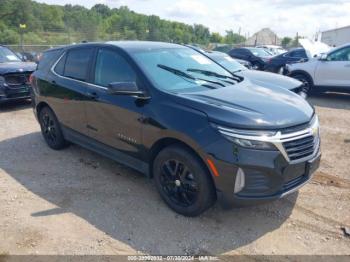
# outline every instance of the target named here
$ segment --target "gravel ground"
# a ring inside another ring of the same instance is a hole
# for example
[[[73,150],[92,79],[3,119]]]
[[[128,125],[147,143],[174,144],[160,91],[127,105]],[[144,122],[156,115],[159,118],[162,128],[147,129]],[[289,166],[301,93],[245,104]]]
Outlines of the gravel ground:
[[[151,181],[134,171],[80,147],[73,145],[62,151],[53,151],[47,147],[39,131],[39,127],[28,103],[13,103],[0,106],[0,254],[102,254],[106,255],[121,254],[204,254],[208,255],[233,254],[350,254],[350,238],[344,234],[341,227],[350,227],[350,95],[328,94],[311,98],[310,102],[315,105],[321,122],[322,149],[323,153],[321,165],[313,180],[299,191],[283,199],[261,206],[238,209],[223,210],[218,204],[198,218],[185,218],[173,212],[162,202]]]

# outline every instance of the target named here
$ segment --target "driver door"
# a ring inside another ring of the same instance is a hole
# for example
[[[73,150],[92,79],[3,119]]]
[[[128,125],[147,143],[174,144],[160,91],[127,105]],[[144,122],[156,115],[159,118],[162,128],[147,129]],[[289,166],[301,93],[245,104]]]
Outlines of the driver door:
[[[142,123],[140,122],[143,112],[143,104],[138,102],[136,97],[125,95],[108,94],[108,84],[115,82],[137,82],[137,76],[134,70],[125,57],[116,50],[109,48],[99,48],[96,53],[94,69],[92,73],[92,83],[89,88],[88,93],[89,100],[86,104],[87,120],[87,126],[89,130],[89,136],[104,144],[112,147],[135,157],[139,155],[139,149],[142,142],[141,135]]]
[[[321,86],[338,87],[350,87],[350,47],[347,47],[340,49],[333,52],[328,55],[326,60],[322,60],[318,61],[317,67],[315,73],[315,85]]]

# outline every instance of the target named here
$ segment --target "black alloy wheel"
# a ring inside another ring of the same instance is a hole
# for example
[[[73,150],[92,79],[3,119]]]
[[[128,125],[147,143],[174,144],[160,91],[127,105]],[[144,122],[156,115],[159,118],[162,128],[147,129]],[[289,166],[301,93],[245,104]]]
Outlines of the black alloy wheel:
[[[157,189],[162,198],[170,208],[179,213],[186,216],[197,216],[213,205],[216,199],[216,192],[211,175],[207,168],[197,155],[182,145],[171,145],[160,151],[153,162],[153,175]]]
[[[198,185],[191,171],[188,166],[180,161],[175,159],[171,159],[164,162],[162,166],[162,171],[160,179],[160,182],[164,191],[167,195],[169,199],[175,203],[180,206],[187,207],[193,204],[198,196]]]
[[[50,148],[57,150],[61,149],[67,146],[67,142],[64,138],[58,121],[55,115],[51,109],[47,107],[45,107],[40,111],[39,116],[39,120],[43,137]]]

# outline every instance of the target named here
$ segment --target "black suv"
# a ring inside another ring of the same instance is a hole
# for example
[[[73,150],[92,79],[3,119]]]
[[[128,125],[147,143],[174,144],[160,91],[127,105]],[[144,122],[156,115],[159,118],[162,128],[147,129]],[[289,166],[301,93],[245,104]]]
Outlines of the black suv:
[[[318,166],[320,158],[320,143],[317,117],[314,110],[304,99],[285,89],[273,90],[255,85],[239,76],[232,74],[211,60],[190,48],[174,44],[150,42],[124,42],[88,43],[54,49],[45,52],[32,78],[34,112],[40,124],[43,136],[52,149],[62,149],[71,141],[125,164],[153,178],[160,195],[173,210],[187,216],[195,216],[207,210],[219,197],[224,204],[255,204],[282,197],[304,185]]]
[[[24,62],[13,52],[9,49],[3,46],[0,46],[0,103],[11,100],[17,100],[26,99],[30,98],[30,74],[36,69],[36,63]]]

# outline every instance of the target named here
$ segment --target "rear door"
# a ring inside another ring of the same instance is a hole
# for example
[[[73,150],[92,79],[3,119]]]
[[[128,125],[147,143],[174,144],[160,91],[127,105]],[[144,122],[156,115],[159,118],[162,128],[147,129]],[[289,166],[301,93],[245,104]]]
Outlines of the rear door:
[[[350,87],[350,46],[334,51],[328,55],[327,60],[323,61],[318,61],[315,73],[315,85],[333,87],[331,86],[338,87]]]
[[[143,85],[139,81],[136,73],[132,66],[124,55],[120,52],[113,48],[104,47],[97,49],[92,75],[91,84],[88,91],[90,98],[86,105],[87,118],[88,122],[88,127],[90,131],[90,136],[104,144],[112,147],[135,157],[139,156],[140,147],[142,143],[141,138],[143,105],[136,97],[125,95],[116,95],[108,94],[108,84],[115,82],[134,82],[139,86]]]
[[[53,67],[53,69],[48,76],[48,85],[41,88],[44,92],[43,95],[46,95],[49,102],[62,125],[80,133],[87,134],[85,104],[87,97],[86,95],[88,74],[94,49],[93,47],[76,47],[65,52]]]

